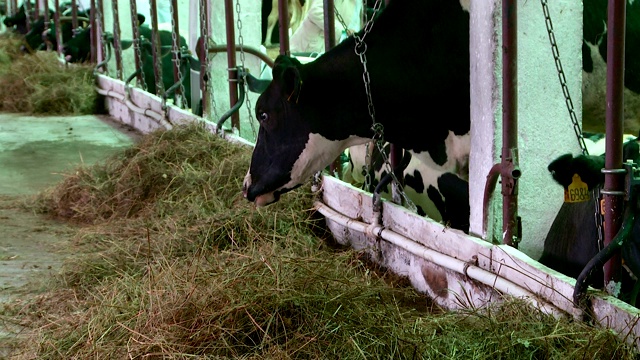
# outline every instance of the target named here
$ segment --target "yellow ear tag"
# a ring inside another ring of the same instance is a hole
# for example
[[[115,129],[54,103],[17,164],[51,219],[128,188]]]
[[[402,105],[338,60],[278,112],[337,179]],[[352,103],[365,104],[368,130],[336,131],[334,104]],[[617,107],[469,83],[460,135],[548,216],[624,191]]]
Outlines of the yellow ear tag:
[[[590,198],[590,196],[587,184],[583,182],[578,174],[574,174],[572,178],[572,182],[565,191],[564,196],[564,202],[572,203],[588,201]]]

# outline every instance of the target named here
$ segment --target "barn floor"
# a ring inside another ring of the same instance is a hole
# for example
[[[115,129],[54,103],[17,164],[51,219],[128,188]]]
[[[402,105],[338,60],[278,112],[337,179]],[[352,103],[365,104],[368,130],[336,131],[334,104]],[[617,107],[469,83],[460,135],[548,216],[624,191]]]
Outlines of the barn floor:
[[[20,201],[26,197],[55,184],[63,179],[64,174],[80,164],[91,164],[106,158],[110,154],[132,144],[139,135],[135,132],[116,123],[104,116],[40,117],[0,113],[0,304],[12,301],[19,301],[25,295],[37,290],[38,286],[33,284],[40,274],[55,273],[65,256],[74,253],[68,245],[73,232],[67,225],[45,217],[28,212],[21,208]],[[0,359],[4,354],[3,340],[12,330],[0,327]],[[24,287],[29,282],[31,286]]]

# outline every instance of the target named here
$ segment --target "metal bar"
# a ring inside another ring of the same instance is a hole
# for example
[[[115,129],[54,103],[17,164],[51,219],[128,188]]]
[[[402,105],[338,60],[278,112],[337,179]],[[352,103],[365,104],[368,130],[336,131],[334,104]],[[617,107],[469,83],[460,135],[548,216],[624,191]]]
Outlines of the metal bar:
[[[59,0],[55,0],[55,6],[56,10],[54,14],[54,16],[55,34],[54,34],[56,42],[56,47],[55,51],[57,52],[58,56],[61,56],[63,52],[63,47],[61,35],[61,31],[60,12]]]
[[[283,55],[290,56],[290,47],[288,30],[289,28],[289,21],[288,0],[278,0],[278,12],[279,34],[280,50],[280,54]]]
[[[626,0],[608,0],[607,53],[606,132],[605,169],[609,170],[622,168],[623,102],[624,71],[625,61],[625,28]],[[604,245],[606,246],[613,240],[621,225],[621,216],[623,209],[623,197],[609,194],[603,195],[605,207]],[[621,260],[620,255],[616,255],[604,265],[605,285],[612,281],[618,281],[620,276]],[[604,191],[619,191],[624,189],[624,176],[610,172],[605,172]]]
[[[30,31],[31,27],[31,5],[30,0],[25,0],[27,1],[23,1],[23,5],[25,13],[26,21],[26,28],[27,32]]]
[[[248,53],[260,58],[264,63],[272,69],[274,65],[274,61],[268,56],[256,48],[244,45],[243,50]],[[213,53],[228,52],[228,49],[226,45],[214,45],[209,47],[208,52]]]
[[[503,202],[503,242],[516,248],[521,235],[518,230],[518,218],[517,183],[514,172],[517,167],[517,131],[518,127],[517,114],[517,0],[502,0],[502,33],[503,49],[502,58],[503,68],[502,72],[503,86],[502,92],[503,98],[502,127],[502,169],[501,173]]]
[[[103,0],[96,0],[96,6],[97,8],[96,13],[98,16],[98,28],[96,29],[97,33],[96,40],[97,41],[96,48],[97,49],[96,54],[96,62],[102,62],[106,57],[106,49],[105,44],[102,39],[102,35],[104,32],[104,28],[105,24],[104,19],[104,13]],[[107,67],[105,62],[104,70],[105,74],[108,70]]]
[[[118,0],[111,0],[112,4],[113,22],[113,46],[115,54],[116,64],[116,75],[117,79],[122,80],[123,78],[123,73],[122,52],[120,40],[121,33],[120,28],[119,21],[118,4]]]
[[[325,47],[325,51],[328,51],[336,45],[335,26],[335,13],[334,0],[324,0],[324,33]]]
[[[150,11],[152,27],[152,37],[151,41],[152,45],[152,51],[154,67],[154,72],[156,88],[156,95],[162,96],[164,92],[163,76],[162,72],[161,53],[161,46],[159,33],[158,28],[157,5],[157,0],[149,0],[150,7]]]
[[[33,5],[35,6],[33,14],[33,18],[34,20],[38,20],[40,15],[40,7],[42,6],[42,2],[40,0],[36,0],[35,4]],[[27,0],[25,1],[29,1],[31,0]]]
[[[171,11],[172,11],[171,15],[173,20],[174,26],[172,30],[173,34],[172,33],[173,66],[174,84],[180,82],[180,48],[181,44],[179,43],[180,39],[179,24],[179,16],[178,5],[177,0],[172,0]],[[175,90],[174,94],[175,94],[174,98],[179,100],[182,96],[182,87],[178,86]],[[186,76],[190,76],[190,74],[185,74]]]
[[[78,27],[78,13],[77,0],[71,0],[72,12],[72,27],[75,31]],[[75,37],[75,32],[74,35]]]
[[[138,19],[137,16],[137,6],[136,1],[130,1],[131,20],[132,26],[132,31],[134,51],[134,59],[136,70],[142,69],[142,64],[141,53],[140,49],[141,43]],[[136,71],[137,81],[139,86],[144,88],[145,83],[143,78],[142,71]]]
[[[96,52],[97,54],[97,40],[96,17],[96,0],[90,0],[91,9],[90,24],[91,29],[90,30],[90,63],[96,63],[97,57]]]
[[[49,15],[48,6],[46,7],[48,8],[43,11],[44,24],[44,28],[45,32],[48,28],[49,30],[49,22],[50,18]],[[57,12],[59,8],[57,5],[56,8],[56,12]]]
[[[235,106],[238,102],[238,76],[237,72],[235,35],[234,8],[233,0],[225,0],[225,11],[226,33],[227,49],[228,71],[229,87],[230,107]],[[237,111],[232,114],[232,127],[239,129],[240,126],[239,121],[239,115]]]
[[[208,52],[206,50],[209,45],[210,32],[211,34],[208,0],[199,0],[200,8],[199,14],[202,46],[203,51],[199,52],[199,59],[201,63],[200,76],[200,84],[202,95],[202,115],[205,119],[208,115],[210,110],[210,95],[208,90],[209,74]]]

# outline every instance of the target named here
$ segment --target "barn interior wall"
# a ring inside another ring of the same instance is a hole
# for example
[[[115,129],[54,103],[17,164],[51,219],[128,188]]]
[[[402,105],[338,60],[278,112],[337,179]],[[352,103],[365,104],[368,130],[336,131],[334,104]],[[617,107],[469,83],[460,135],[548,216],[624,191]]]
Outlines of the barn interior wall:
[[[519,181],[518,212],[522,219],[522,241],[518,249],[536,260],[541,255],[546,235],[563,201],[563,191],[551,178],[546,166],[553,160],[566,152],[579,153],[579,148],[566,105],[552,53],[542,8],[540,2],[518,0],[518,137],[519,159],[522,176]],[[472,49],[472,81],[481,81],[472,85],[472,151],[471,158],[470,191],[472,212],[471,231],[476,234],[482,234],[482,201],[485,179],[492,162],[500,162],[502,104],[501,57],[500,46],[486,44],[488,31],[480,28],[492,24],[484,4],[472,2]],[[559,52],[577,117],[581,119],[581,81],[582,3],[570,0],[549,1],[549,8]],[[500,184],[497,185],[491,209],[493,213],[492,229],[487,233],[487,238],[501,241],[502,223]],[[501,43],[501,1],[495,4],[491,41]],[[487,77],[492,73],[496,78],[485,82],[480,74]],[[492,87],[496,89],[491,97],[486,93]],[[491,49],[498,49],[492,58],[488,53]],[[485,61],[491,58],[495,60],[494,66]],[[491,133],[496,135],[495,142],[490,139]],[[487,147],[488,142],[495,145],[491,148]],[[496,122],[487,121],[492,116]],[[482,69],[486,66],[494,70]]]
[[[239,44],[238,38],[241,34],[243,45],[258,49],[261,44],[261,2],[254,0],[233,0],[234,26],[236,44]],[[228,77],[228,58],[226,52],[212,54],[210,59],[212,97],[214,102],[210,107],[210,113],[209,120],[216,122],[226,112],[230,109]],[[259,95],[251,92],[247,92],[247,100],[238,111],[240,118],[240,136],[254,142],[256,137],[252,128],[258,129],[253,109]],[[227,45],[224,1],[211,2],[212,40],[218,45]],[[262,62],[255,56],[245,53],[244,65],[254,76],[259,76]],[[242,52],[236,51],[236,65],[242,65]],[[224,123],[224,128],[231,128],[231,118]],[[236,5],[238,1],[240,5],[240,15],[236,10]],[[241,30],[237,27],[239,20],[241,24]]]

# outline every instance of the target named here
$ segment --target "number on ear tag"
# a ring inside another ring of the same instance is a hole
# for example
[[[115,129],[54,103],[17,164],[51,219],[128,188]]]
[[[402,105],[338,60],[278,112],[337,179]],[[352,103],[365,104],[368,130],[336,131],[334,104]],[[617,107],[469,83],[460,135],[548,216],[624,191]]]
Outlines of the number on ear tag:
[[[572,182],[565,191],[564,196],[564,201],[570,203],[582,202],[590,200],[590,196],[587,184],[583,182],[578,174],[574,174],[572,178]]]

